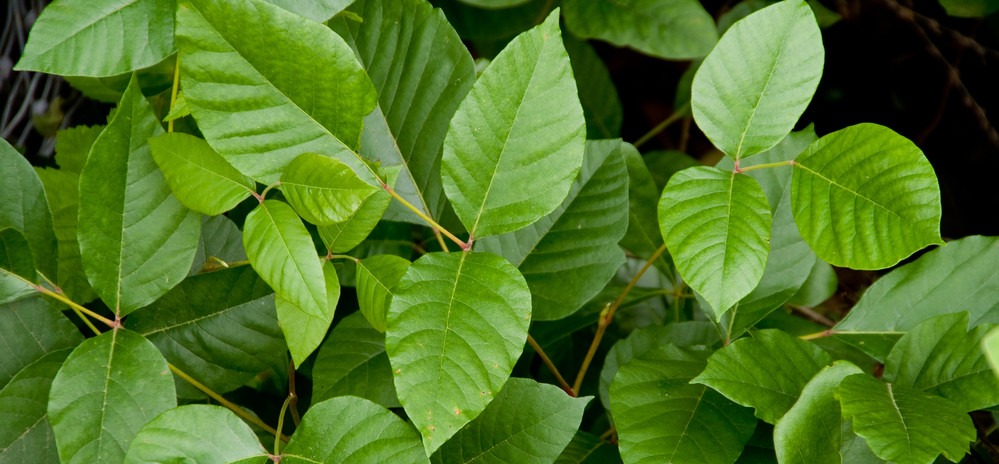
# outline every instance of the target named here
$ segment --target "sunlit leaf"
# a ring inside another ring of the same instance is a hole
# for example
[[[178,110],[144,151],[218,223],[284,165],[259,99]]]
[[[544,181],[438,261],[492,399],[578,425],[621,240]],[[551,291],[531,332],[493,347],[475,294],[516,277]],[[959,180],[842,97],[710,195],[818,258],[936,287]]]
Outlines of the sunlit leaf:
[[[265,451],[249,426],[229,410],[219,406],[193,404],[170,409],[147,423],[138,431],[125,457],[125,464],[151,464],[173,462],[188,462],[201,464],[222,463],[261,453]]]
[[[345,164],[335,159],[311,153],[304,153],[290,162],[282,173],[280,187],[287,201],[304,220],[314,224],[327,226],[350,219],[371,195],[380,189],[363,181]]]
[[[325,22],[344,9],[351,4],[351,0],[265,0],[295,13],[320,23]]]
[[[322,266],[322,274],[325,284],[327,306],[323,308],[321,314],[313,314],[299,306],[278,292],[275,297],[275,302],[278,322],[283,332],[296,367],[300,366],[309,355],[318,348],[325,336],[332,322],[334,311],[340,295],[340,286],[334,265],[327,260]]]
[[[148,139],[152,155],[176,198],[186,207],[210,216],[218,215],[231,209],[254,192],[255,184],[253,180],[242,174],[211,148],[205,140],[184,133],[167,133]]]

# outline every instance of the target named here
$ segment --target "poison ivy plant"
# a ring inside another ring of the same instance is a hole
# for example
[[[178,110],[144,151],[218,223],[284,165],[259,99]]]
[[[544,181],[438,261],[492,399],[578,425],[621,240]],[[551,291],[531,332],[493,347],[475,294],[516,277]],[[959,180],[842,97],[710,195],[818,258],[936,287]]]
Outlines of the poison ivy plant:
[[[11,144],[0,145],[0,462],[205,463],[428,462],[927,463],[987,448],[989,426],[968,414],[999,407],[999,380],[989,367],[998,357],[999,246],[993,237],[941,238],[942,196],[933,167],[918,146],[890,128],[870,123],[818,129],[803,118],[823,73],[825,49],[812,1],[733,2],[728,13],[709,2],[486,0],[242,0],[58,0],[40,14],[16,68],[61,74],[88,95],[116,104],[103,125],[60,130],[53,162],[35,168]],[[609,43],[664,59],[699,61],[676,66],[675,114],[633,144],[620,138],[634,133]],[[882,275],[841,320],[817,307],[836,290],[838,268],[880,270],[895,266],[929,246],[937,247]],[[672,121],[680,121],[695,153],[645,148]],[[940,2],[956,15],[970,7],[992,8],[990,2]],[[825,326],[788,315],[790,308]]]

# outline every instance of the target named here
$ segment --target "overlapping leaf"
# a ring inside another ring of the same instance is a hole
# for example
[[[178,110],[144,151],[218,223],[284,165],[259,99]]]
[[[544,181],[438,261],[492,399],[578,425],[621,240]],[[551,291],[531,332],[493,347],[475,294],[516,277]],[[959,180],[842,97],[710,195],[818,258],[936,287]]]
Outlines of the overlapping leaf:
[[[28,161],[5,140],[0,140],[0,172],[4,173],[0,180],[0,202],[3,206],[0,210],[0,229],[10,227],[22,233],[27,240],[38,269],[50,279],[56,279],[58,258],[56,237],[53,231],[53,221],[42,183]]]
[[[374,181],[374,175],[353,151],[359,143],[363,118],[375,107],[375,90],[350,49],[341,38],[322,25],[260,0],[180,0],[178,4],[176,33],[185,98],[199,127],[212,147],[241,172],[257,180],[269,183],[277,179],[281,170],[298,155],[309,152],[335,157],[348,165],[367,181]]]
[[[623,153],[629,176],[629,205],[628,210],[629,220],[627,230],[620,242],[621,246],[636,255],[646,259],[652,256],[663,243],[662,237],[658,225],[657,203],[661,190],[656,184],[649,169],[640,153],[635,149],[624,149]],[[653,263],[664,275],[674,277],[674,272],[668,258],[661,255]]]
[[[345,164],[335,159],[311,153],[303,153],[288,164],[281,176],[281,189],[287,201],[304,220],[314,224],[328,226],[350,219],[371,195],[380,189],[363,181]]]
[[[701,65],[694,78],[692,88],[692,111],[698,126],[719,149],[737,159],[761,152],[780,142],[791,130],[811,100],[822,74],[824,55],[820,31],[809,6],[801,0],[786,0],[756,12],[733,25],[724,35]]]
[[[578,89],[580,101],[586,123],[588,139],[619,138],[623,117],[623,109],[609,71],[600,57],[588,42],[568,34],[563,34],[563,41],[570,59],[571,65]]]
[[[33,26],[23,54],[14,69],[40,71],[52,74],[88,76],[111,76],[150,66],[164,59],[174,51],[174,0],[63,0],[54,8],[45,8]]]
[[[266,0],[269,2],[295,13],[320,23],[325,22],[350,5],[350,0]]]
[[[444,189],[462,223],[474,238],[511,232],[536,221],[552,212],[563,202],[582,164],[585,124],[574,80],[566,77],[571,75],[570,63],[561,39],[557,10],[541,25],[520,35],[499,54],[479,78],[453,118],[445,141],[441,169]]]
[[[833,265],[862,269],[878,269],[891,266],[927,245],[942,244],[939,229],[941,214],[940,190],[932,167],[914,143],[885,127],[864,122],[827,135],[813,144],[795,160],[791,191],[795,220],[801,235],[823,260]]]
[[[7,384],[18,372],[47,354],[59,350],[74,347],[84,339],[72,322],[39,296],[0,304],[0,388]]]
[[[499,254],[518,267],[531,289],[535,320],[554,320],[570,315],[599,292],[625,262],[624,253],[616,244],[624,234],[628,218],[628,175],[623,156],[625,152],[635,148],[616,140],[588,141],[583,166],[566,199],[555,211],[521,230],[479,240],[477,249]]]
[[[697,0],[681,0],[664,3],[657,0],[636,0],[625,2],[610,0],[565,0],[562,5],[567,26],[576,35],[583,38],[596,38],[621,46],[627,46],[657,57],[669,59],[692,59],[706,56],[719,38],[712,17]]]
[[[125,329],[116,329],[85,341],[73,350],[53,380],[48,403],[48,416],[53,428],[61,463],[120,463],[135,435],[144,424],[164,411],[176,406],[174,384],[166,361],[154,346],[140,335]]]
[[[573,398],[554,385],[538,383],[529,379],[511,378],[495,398],[482,413],[436,451],[431,458],[432,463],[448,464],[455,463],[498,463],[548,464],[554,462],[572,439],[578,429],[585,407],[593,397]]]
[[[313,402],[341,396],[355,396],[367,399],[388,408],[400,407],[393,382],[393,375],[385,349],[385,338],[383,333],[371,327],[361,313],[353,313],[340,321],[320,348],[312,369],[313,387]]]
[[[0,229],[0,303],[5,303],[21,299],[38,291],[35,286],[38,282],[38,278],[34,260],[28,242],[18,230],[9,227]]]
[[[197,274],[202,271],[226,266],[217,261],[220,260],[228,264],[247,260],[242,241],[242,234],[233,221],[222,215],[212,217],[202,216],[202,231],[194,261],[189,275]]]
[[[47,405],[51,383],[70,350],[65,349],[52,352],[27,365],[0,390],[0,463],[30,462],[39,464],[58,463],[59,459],[52,429],[47,417]]]
[[[255,182],[238,171],[210,147],[205,140],[183,133],[167,133],[149,139],[149,144],[153,158],[158,165],[176,198],[188,208],[210,216],[216,216],[231,209],[254,192]]]
[[[578,431],[571,441],[566,447],[556,460],[554,464],[617,464],[622,462],[616,446],[593,435],[582,431]]]
[[[372,326],[379,332],[384,332],[386,327],[386,315],[392,296],[392,290],[405,273],[411,263],[407,260],[393,255],[376,255],[357,262],[357,296],[360,311]]]
[[[326,294],[324,299],[327,303],[320,314],[311,314],[308,309],[302,308],[292,301],[277,293],[275,297],[275,302],[278,321],[283,332],[296,367],[300,365],[314,351],[318,348],[326,334],[332,322],[334,311],[340,295],[340,286],[334,265],[327,260],[322,266],[322,276],[324,280]]]
[[[148,102],[143,97],[134,74],[113,118],[95,142],[79,180],[81,196],[79,211],[78,238],[84,270],[97,295],[118,315],[125,315],[156,300],[186,276],[195,254],[201,225],[199,215],[187,209],[174,197],[151,155],[148,138],[164,133]]]
[[[392,367],[400,401],[423,438],[426,451],[430,454],[468,422],[477,417],[503,386],[523,349],[531,317],[531,300],[529,288],[517,269],[500,257],[489,253],[428,253],[413,263],[396,287],[387,318],[386,348]]]
[[[715,308],[716,318],[755,288],[763,275],[769,251],[771,214],[767,199],[758,182],[750,177],[710,167],[696,167],[683,170],[672,177],[663,192],[659,204],[659,222],[662,234],[679,272],[687,283]]]
[[[215,463],[224,463],[265,452],[256,436],[247,424],[229,410],[219,406],[192,404],[178,407],[167,411],[147,423],[139,430],[127,452],[124,462],[128,464],[179,462],[190,462],[202,464]]]

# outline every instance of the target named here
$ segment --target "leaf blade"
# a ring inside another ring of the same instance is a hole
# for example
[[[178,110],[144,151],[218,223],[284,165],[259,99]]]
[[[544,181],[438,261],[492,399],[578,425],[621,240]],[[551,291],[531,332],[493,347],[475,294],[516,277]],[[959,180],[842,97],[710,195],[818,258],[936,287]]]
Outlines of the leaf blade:
[[[216,152],[202,139],[183,133],[167,133],[148,139],[152,155],[176,198],[188,208],[210,216],[216,216],[230,210],[253,193],[255,186],[253,180],[238,171]]]
[[[280,187],[288,202],[304,220],[317,225],[328,226],[350,219],[371,195],[380,190],[363,181],[345,164],[336,159],[310,153],[304,153],[291,161],[281,174]]]
[[[125,463],[131,464],[175,462],[222,463],[240,459],[265,452],[256,436],[247,424],[230,411],[220,406],[192,404],[178,407],[166,411],[147,423],[138,431],[125,457]]]

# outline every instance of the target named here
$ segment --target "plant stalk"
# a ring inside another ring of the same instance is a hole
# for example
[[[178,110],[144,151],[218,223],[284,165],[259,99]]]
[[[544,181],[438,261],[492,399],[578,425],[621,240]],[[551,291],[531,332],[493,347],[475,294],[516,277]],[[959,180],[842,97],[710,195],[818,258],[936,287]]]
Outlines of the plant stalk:
[[[644,144],[678,120],[683,117],[690,104],[688,103],[682,107],[673,112],[672,114],[649,131],[632,144],[637,148]]]
[[[527,341],[532,347],[543,361],[556,378],[561,388],[568,394],[573,397],[577,396],[570,385],[566,381],[557,368],[532,336],[528,333]]]

